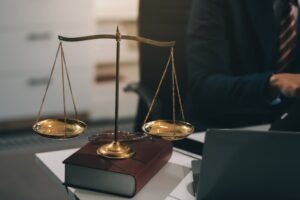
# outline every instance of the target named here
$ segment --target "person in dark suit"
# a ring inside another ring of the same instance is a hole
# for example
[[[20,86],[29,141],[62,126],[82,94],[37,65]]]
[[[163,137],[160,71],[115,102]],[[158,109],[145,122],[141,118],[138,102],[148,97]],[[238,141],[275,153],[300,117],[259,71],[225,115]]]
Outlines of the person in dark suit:
[[[195,124],[198,130],[209,127],[228,128],[274,122],[290,109],[294,110],[294,104],[298,104],[297,97],[300,97],[300,41],[298,35],[300,24],[298,9],[298,2],[293,2],[286,0],[193,0],[188,30],[187,54],[189,87],[188,96],[189,117],[191,122]]]

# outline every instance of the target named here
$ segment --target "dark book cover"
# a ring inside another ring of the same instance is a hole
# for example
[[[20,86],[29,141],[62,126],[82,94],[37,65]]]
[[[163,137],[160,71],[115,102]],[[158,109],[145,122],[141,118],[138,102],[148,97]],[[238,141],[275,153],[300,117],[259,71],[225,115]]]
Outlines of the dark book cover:
[[[168,162],[172,154],[172,143],[168,141],[157,138],[148,138],[143,140],[128,142],[127,144],[135,151],[135,155],[132,158],[119,160],[104,158],[96,154],[96,150],[104,143],[96,143],[90,142],[84,146],[65,160],[63,161],[65,165],[65,185],[87,189],[131,197],[141,190],[146,183]]]

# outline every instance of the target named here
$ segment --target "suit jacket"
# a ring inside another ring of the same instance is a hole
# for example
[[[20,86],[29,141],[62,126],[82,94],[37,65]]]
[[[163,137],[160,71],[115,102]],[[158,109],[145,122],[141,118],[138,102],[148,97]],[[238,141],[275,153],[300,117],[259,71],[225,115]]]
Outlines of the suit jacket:
[[[269,122],[273,120],[285,110],[291,101],[282,97],[282,103],[276,105],[272,105],[265,99],[265,93],[269,78],[275,69],[278,58],[278,53],[279,23],[276,23],[276,16],[273,10],[274,0],[194,0],[192,7],[188,32],[187,54],[189,87],[188,96],[189,118],[194,123],[205,123],[207,127],[227,127],[242,126]],[[289,67],[289,72],[297,72],[297,68],[300,64],[300,59],[295,58]],[[298,54],[299,48],[299,38],[294,54]]]

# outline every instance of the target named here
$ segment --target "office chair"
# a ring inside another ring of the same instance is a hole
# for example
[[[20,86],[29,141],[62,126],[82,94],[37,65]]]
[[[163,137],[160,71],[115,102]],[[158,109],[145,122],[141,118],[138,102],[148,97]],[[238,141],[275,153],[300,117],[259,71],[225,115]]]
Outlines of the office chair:
[[[139,8],[138,27],[139,36],[162,41],[176,41],[174,56],[177,75],[180,93],[183,101],[187,90],[187,77],[186,54],[186,34],[191,0],[150,0],[140,0]],[[135,131],[140,131],[157,87],[168,59],[170,48],[161,48],[140,44],[139,49],[140,60],[139,63],[139,73],[140,79],[139,83],[133,83],[128,85],[124,90],[136,92],[139,96],[138,105],[134,128]],[[148,120],[155,119],[172,119],[172,91],[171,72],[170,70],[167,76],[166,76],[150,116]],[[179,107],[175,107],[180,121],[181,120]]]

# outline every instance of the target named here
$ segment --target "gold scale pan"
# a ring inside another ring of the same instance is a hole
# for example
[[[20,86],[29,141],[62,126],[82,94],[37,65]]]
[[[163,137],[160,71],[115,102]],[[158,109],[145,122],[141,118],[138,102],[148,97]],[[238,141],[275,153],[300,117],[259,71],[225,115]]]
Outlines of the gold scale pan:
[[[72,138],[81,135],[86,129],[86,124],[78,119],[76,106],[73,95],[69,76],[62,46],[62,41],[71,42],[75,42],[99,39],[112,39],[116,40],[116,72],[115,95],[115,117],[114,138],[113,142],[100,146],[97,151],[97,154],[108,158],[119,159],[132,157],[131,156],[135,154],[129,146],[122,144],[118,141],[118,123],[119,101],[119,82],[120,40],[130,40],[137,41],[142,43],[159,47],[170,47],[171,49],[169,59],[149,109],[144,122],[143,129],[147,135],[158,137],[169,140],[177,140],[185,138],[192,133],[194,129],[193,126],[185,121],[183,111],[174,62],[174,49],[175,41],[165,42],[157,41],[141,37],[126,35],[121,35],[118,28],[115,35],[108,34],[104,34],[87,36],[70,38],[61,36],[57,36],[60,42],[50,76],[38,115],[37,120],[32,129],[41,136],[59,139]],[[51,80],[59,51],[61,52],[62,79],[63,91],[64,114],[64,118],[58,119],[51,119],[39,120],[41,112]],[[173,107],[173,120],[156,120],[148,122],[147,121],[159,92],[162,83],[167,71],[170,62],[172,63]],[[66,73],[68,80],[69,87],[72,98],[76,119],[70,119],[66,117],[65,95],[64,84],[64,72]],[[183,121],[179,121],[175,120],[175,89],[177,92]]]
[[[62,42],[60,42],[56,53],[55,59],[53,64],[48,82],[46,88],[39,110],[38,115],[36,122],[33,126],[33,130],[40,135],[44,137],[52,138],[57,139],[65,139],[75,137],[81,135],[86,129],[87,125],[83,122],[78,119],[77,110],[73,93],[70,79],[66,64],[66,62],[62,45]],[[40,120],[41,113],[47,94],[52,78],[56,63],[59,53],[61,58],[61,70],[63,98],[64,118],[48,119]],[[67,78],[69,89],[71,94],[75,115],[75,119],[71,118],[67,118],[66,109],[65,85],[65,77],[65,73]]]

